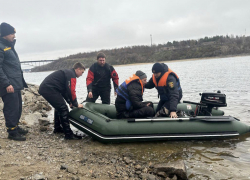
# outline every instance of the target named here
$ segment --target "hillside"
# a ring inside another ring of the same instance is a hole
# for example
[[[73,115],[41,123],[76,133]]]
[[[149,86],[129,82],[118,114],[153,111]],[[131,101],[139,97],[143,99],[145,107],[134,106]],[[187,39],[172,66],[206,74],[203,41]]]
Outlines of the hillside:
[[[125,47],[117,49],[105,50],[99,50],[106,54],[108,63],[114,65],[127,64],[138,63],[157,62],[161,61],[174,60],[195,58],[216,57],[232,56],[250,53],[250,36],[236,36],[232,35],[230,36],[218,36],[208,37],[202,38],[198,40],[188,40],[168,42],[165,44],[161,44],[150,46],[139,46]],[[75,62],[82,62],[87,68],[96,61],[96,56],[98,52],[94,51],[95,52],[80,53],[61,58],[51,63],[41,66],[33,68],[32,71],[45,71],[62,69],[67,68],[71,68]]]

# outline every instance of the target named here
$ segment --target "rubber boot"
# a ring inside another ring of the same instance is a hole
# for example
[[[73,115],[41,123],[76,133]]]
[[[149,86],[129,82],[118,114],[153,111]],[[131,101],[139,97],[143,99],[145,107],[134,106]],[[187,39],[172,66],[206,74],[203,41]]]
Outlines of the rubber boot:
[[[64,111],[61,111],[60,114],[60,118],[63,128],[64,133],[65,135],[65,139],[68,140],[79,140],[83,138],[80,136],[74,135],[70,127],[70,124],[68,118],[68,109],[64,109]]]
[[[54,129],[53,133],[64,133],[63,129],[61,125],[60,117],[58,112],[55,108],[54,115]]]

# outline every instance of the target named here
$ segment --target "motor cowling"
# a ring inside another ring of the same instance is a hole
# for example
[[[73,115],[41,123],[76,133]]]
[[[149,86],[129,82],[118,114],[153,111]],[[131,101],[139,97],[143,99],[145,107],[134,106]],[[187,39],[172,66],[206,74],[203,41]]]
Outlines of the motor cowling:
[[[208,106],[213,108],[214,107],[226,107],[227,105],[226,100],[226,96],[225,94],[217,93],[202,93],[201,95],[201,99],[200,103],[203,104],[207,105]]]

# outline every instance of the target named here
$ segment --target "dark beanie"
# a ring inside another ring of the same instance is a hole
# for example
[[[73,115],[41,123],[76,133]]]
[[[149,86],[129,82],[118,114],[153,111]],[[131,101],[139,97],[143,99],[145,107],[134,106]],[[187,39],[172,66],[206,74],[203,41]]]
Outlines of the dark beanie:
[[[0,26],[0,31],[1,37],[2,37],[12,34],[16,33],[16,30],[12,26],[8,24],[3,22]]]
[[[100,58],[106,58],[106,56],[103,52],[99,52],[97,56],[97,60]]]
[[[152,68],[152,72],[155,73],[163,72],[164,68],[162,64],[160,63],[155,63]]]
[[[135,72],[137,73],[135,75],[139,77],[141,79],[147,78],[147,75],[143,72],[139,70]]]

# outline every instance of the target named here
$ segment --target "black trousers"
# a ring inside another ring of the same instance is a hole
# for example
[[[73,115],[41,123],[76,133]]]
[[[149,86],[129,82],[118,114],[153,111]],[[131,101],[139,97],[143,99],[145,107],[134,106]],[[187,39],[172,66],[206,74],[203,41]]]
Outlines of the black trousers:
[[[17,130],[16,128],[18,125],[22,112],[22,102],[21,91],[16,91],[16,89],[14,93],[9,93],[5,94],[2,98],[4,105],[3,111],[5,119],[7,130],[7,132],[13,132]]]
[[[131,111],[127,111],[127,110],[123,112],[119,113],[117,113],[117,117],[118,119],[127,118],[125,114],[128,114],[126,115],[130,117],[128,118],[138,118],[153,117],[155,113],[153,107],[153,103],[151,102],[144,102],[142,103],[146,104],[150,103],[150,106],[146,106],[139,109],[136,109]]]
[[[55,127],[59,125],[60,126],[58,123],[61,123],[62,126],[64,131],[65,135],[72,135],[73,133],[70,127],[70,123],[68,117],[69,111],[65,101],[61,93],[54,91],[56,90],[50,90],[48,87],[45,92],[44,90],[43,93],[40,92],[43,97],[51,104],[54,109],[55,107],[55,117],[58,117],[57,114],[58,112],[59,118],[53,123],[55,123]]]
[[[87,95],[86,102],[94,102],[98,99],[99,95],[101,98],[102,104],[110,104],[110,94],[111,90],[109,89],[102,89],[96,90],[98,89],[94,89],[92,90],[93,98],[89,98]]]

